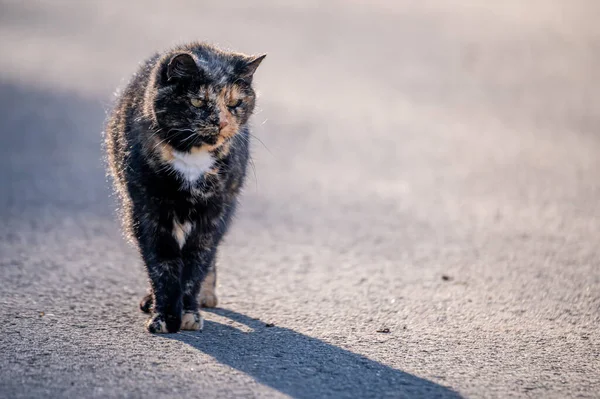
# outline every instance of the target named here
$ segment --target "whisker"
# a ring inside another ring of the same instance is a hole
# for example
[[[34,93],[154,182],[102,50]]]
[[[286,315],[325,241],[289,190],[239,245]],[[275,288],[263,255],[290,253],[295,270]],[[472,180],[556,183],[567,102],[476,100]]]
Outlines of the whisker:
[[[251,168],[252,168],[255,181],[255,188],[258,192],[258,179],[257,177],[255,164],[253,158],[249,154],[248,158]],[[250,144],[250,138],[247,136],[241,135],[236,136],[238,137],[243,140],[244,140],[245,143]],[[231,143],[232,146],[235,147],[235,140],[232,140]]]
[[[169,134],[172,132],[181,133],[189,132],[190,133],[194,133],[197,131],[194,129],[180,129],[172,128],[166,133],[170,133]]]
[[[258,193],[258,181],[257,177],[255,164],[253,159],[250,155],[249,158],[249,162],[252,168],[255,181],[255,189]]]
[[[265,149],[269,152],[269,154],[273,156],[273,154],[270,150],[264,143],[261,139],[249,132],[248,133],[249,135],[261,143]]]
[[[191,139],[194,139],[198,136],[192,135],[191,135],[186,138],[182,140],[181,139],[181,143],[185,143],[187,141]]]
[[[160,145],[167,141],[167,138],[164,139],[159,141],[152,149],[152,151],[153,151]]]

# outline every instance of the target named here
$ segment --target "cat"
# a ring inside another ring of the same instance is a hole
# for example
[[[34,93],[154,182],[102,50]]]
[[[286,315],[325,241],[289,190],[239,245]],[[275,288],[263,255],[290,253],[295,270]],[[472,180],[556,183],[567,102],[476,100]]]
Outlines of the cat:
[[[150,333],[174,333],[180,330],[202,330],[203,322],[198,306],[214,307],[218,304],[215,292],[217,249],[231,222],[246,173],[249,156],[249,119],[255,107],[256,96],[252,83],[254,73],[267,54],[252,56],[224,51],[206,43],[197,42],[180,46],[153,56],[143,63],[128,85],[120,95],[106,125],[105,140],[108,168],[121,203],[121,213],[125,231],[138,248],[148,274],[151,288],[140,304],[141,311],[152,314],[146,326]]]

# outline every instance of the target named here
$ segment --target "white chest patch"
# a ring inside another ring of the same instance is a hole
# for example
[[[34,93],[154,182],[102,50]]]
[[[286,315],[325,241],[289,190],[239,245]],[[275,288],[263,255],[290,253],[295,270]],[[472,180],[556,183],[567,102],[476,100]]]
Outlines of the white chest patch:
[[[173,151],[173,156],[174,158],[171,162],[173,168],[178,172],[189,182],[195,182],[201,176],[211,168],[215,161],[214,157],[207,151],[199,151],[191,153]]]

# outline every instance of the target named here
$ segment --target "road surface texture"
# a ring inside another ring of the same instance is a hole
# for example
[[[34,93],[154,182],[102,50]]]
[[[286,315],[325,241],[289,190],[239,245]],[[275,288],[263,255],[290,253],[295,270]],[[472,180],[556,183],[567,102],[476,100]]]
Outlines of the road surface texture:
[[[600,397],[600,47],[599,4],[596,0],[424,1],[306,1],[287,2],[111,1],[14,1],[0,2],[0,398],[89,398],[248,397],[267,398],[534,397],[541,398]],[[220,253],[220,308],[207,312],[204,332],[157,336],[148,334],[137,305],[148,284],[138,255],[122,238],[102,160],[101,131],[116,88],[122,87],[143,58],[174,43],[199,38],[248,53],[269,53],[255,79],[261,95],[254,122],[253,165],[237,219]]]

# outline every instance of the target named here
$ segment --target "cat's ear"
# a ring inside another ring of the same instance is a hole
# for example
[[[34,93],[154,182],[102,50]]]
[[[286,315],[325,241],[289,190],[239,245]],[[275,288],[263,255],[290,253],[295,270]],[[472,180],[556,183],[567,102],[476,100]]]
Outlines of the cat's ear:
[[[200,75],[200,71],[194,59],[190,54],[186,53],[181,53],[172,57],[169,62],[167,69],[167,80],[170,81],[175,78],[175,79],[182,78],[191,78],[196,77]]]
[[[245,58],[244,63],[242,67],[239,75],[244,78],[252,78],[256,70],[261,63],[268,54],[262,54],[257,56],[252,56]]]

